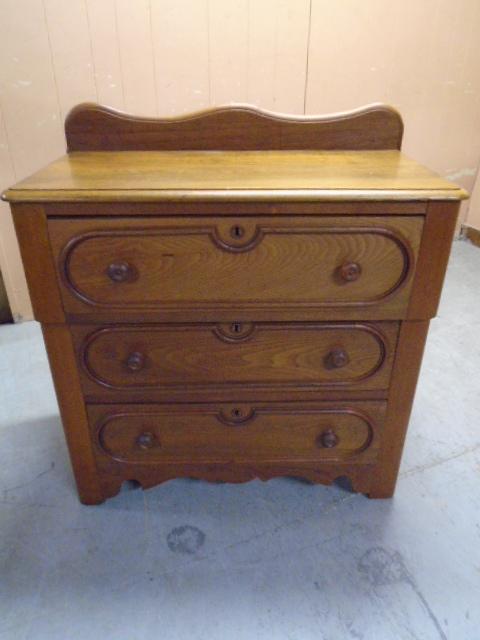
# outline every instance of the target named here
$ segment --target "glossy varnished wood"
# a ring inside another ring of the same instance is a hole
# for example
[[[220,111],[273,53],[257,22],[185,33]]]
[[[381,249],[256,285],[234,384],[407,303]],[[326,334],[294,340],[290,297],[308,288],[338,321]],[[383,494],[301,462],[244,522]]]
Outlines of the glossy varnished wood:
[[[46,323],[42,325],[43,334],[50,364],[53,373],[54,383],[64,430],[67,442],[80,500],[86,504],[94,504],[104,501],[104,493],[94,457],[93,445],[90,433],[88,419],[80,385],[78,369],[71,335],[67,325]]]
[[[459,208],[459,202],[430,202],[428,205],[423,236],[418,258],[417,275],[409,304],[407,318],[412,319],[422,319],[434,317],[437,311],[451,247],[454,236]]]
[[[425,215],[428,202],[424,201],[389,201],[356,200],[336,202],[271,202],[267,201],[245,202],[192,202],[188,201],[176,202],[132,202],[128,201],[106,202],[47,202],[42,205],[48,218],[69,217],[107,217],[112,218],[141,217],[198,217],[213,216],[218,217],[264,215],[296,216],[313,215],[331,216],[346,215],[352,216],[363,215]]]
[[[375,462],[359,464],[356,458],[344,462],[334,461],[307,461],[293,460],[282,462],[266,462],[258,465],[254,460],[247,462],[205,464],[201,463],[164,462],[150,465],[134,465],[110,462],[106,464],[99,456],[98,463],[102,479],[103,494],[105,499],[114,496],[119,492],[124,481],[132,479],[146,489],[175,478],[193,478],[216,483],[220,482],[241,483],[257,480],[266,481],[277,477],[286,476],[314,483],[329,485],[339,479],[348,479],[353,491],[368,494],[371,484]]]
[[[237,482],[287,475],[329,484],[341,475],[350,478],[353,488],[378,499],[393,495],[430,317],[436,313],[459,204],[467,193],[399,153],[403,127],[397,112],[383,105],[326,118],[286,117],[237,105],[167,120],[132,117],[93,105],[82,105],[72,111],[65,126],[70,153],[4,193],[11,202],[36,317],[42,324],[66,435],[81,501],[92,505],[118,492],[123,480],[136,480],[145,488],[175,477]]]
[[[406,309],[423,223],[422,217],[395,218],[358,216],[354,218],[317,217],[301,218],[202,218],[193,223],[189,219],[169,218],[142,221],[137,218],[123,219],[120,224],[106,219],[49,220],[49,229],[58,269],[64,305],[69,313],[114,312],[117,319],[133,311],[158,313],[181,310],[194,320],[209,315],[214,322],[222,310],[227,313],[248,312],[253,320],[263,308],[274,320],[290,308],[296,313],[347,308],[362,316],[362,307],[375,307],[378,317],[402,317]],[[347,275],[347,266],[354,264],[359,270],[353,279]]]
[[[405,156],[398,151],[249,151],[181,152],[141,151],[105,152],[77,152],[66,155],[6,192],[5,198],[12,201],[164,201],[271,201],[424,200],[429,198],[444,199],[458,199],[466,196],[463,190]]]
[[[274,113],[245,105],[221,107],[177,117],[160,119],[134,116],[95,104],[80,104],[70,112],[65,123],[68,152],[83,150],[127,151],[132,150],[230,150],[353,149],[357,150],[374,149],[400,149],[403,132],[403,123],[400,115],[394,108],[380,104],[375,104],[352,111],[325,116],[296,116]]]
[[[254,405],[232,402],[227,404],[135,405],[90,405],[88,408],[100,465],[150,465],[159,463],[208,464],[245,463],[254,460],[260,467],[266,463],[305,462],[348,461],[355,457],[360,462],[368,463],[375,459],[378,447],[379,433],[385,413],[385,403],[379,402],[273,404],[258,403]],[[122,471],[132,476],[132,470],[126,466]]]
[[[401,325],[395,361],[393,370],[387,414],[382,435],[382,446],[378,461],[372,473],[372,483],[368,495],[373,498],[390,498],[394,492],[401,460],[402,453],[412,407],[426,339],[429,325],[429,321],[405,321]]]
[[[93,326],[72,327],[82,374],[83,390],[89,398],[122,400],[126,393],[147,402],[174,394],[189,399],[195,394],[205,400],[222,393],[227,399],[232,393],[248,399],[253,392],[271,395],[273,390],[281,398],[283,394],[294,392],[310,394],[324,390],[388,390],[399,323],[357,324],[279,323],[231,323],[227,324],[193,324],[97,327]]]
[[[52,285],[56,280],[54,259],[51,250],[47,224],[47,218],[41,205],[29,205],[19,203],[12,205],[12,213],[28,285],[32,305],[36,321],[48,323],[61,323],[65,321],[63,306],[58,288]]]

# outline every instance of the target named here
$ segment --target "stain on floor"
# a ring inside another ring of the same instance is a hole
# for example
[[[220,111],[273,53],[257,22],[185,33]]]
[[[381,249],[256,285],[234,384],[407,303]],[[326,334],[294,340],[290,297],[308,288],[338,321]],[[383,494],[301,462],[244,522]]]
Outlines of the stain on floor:
[[[167,537],[167,543],[168,547],[172,552],[190,555],[194,554],[205,544],[205,533],[196,527],[188,525],[184,525],[179,527],[176,527],[170,531]]]

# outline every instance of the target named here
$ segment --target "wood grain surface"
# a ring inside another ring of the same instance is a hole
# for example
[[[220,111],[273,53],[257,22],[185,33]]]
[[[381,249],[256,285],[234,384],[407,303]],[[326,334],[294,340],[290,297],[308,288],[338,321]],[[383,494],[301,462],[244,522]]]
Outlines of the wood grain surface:
[[[142,201],[280,201],[393,200],[460,199],[467,196],[462,189],[415,162],[400,152],[388,151],[214,151],[209,152],[185,151],[74,152],[63,157],[8,190],[3,196],[10,201],[114,201],[119,200]]]
[[[375,458],[378,446],[377,439],[386,403],[358,402],[350,404],[260,404],[252,406],[246,404],[206,405],[91,405],[88,409],[95,438],[98,455],[105,456],[122,463],[153,464],[164,462],[197,463],[240,463],[253,460],[258,464],[264,462],[342,460],[355,456],[367,462]]]
[[[408,318],[414,320],[434,317],[437,311],[455,230],[459,208],[459,202],[429,202],[425,222],[424,231],[418,257],[417,275],[410,300],[408,311]]]
[[[388,217],[353,218],[241,218],[205,218],[194,223],[180,218],[147,220],[144,227],[138,219],[123,219],[120,224],[107,220],[49,220],[49,230],[59,270],[65,307],[71,313],[85,313],[94,309],[114,312],[117,319],[131,310],[150,311],[183,310],[186,314],[209,309],[213,317],[221,310],[231,310],[233,321],[235,311],[243,309],[253,313],[263,308],[267,310],[337,308],[386,307],[400,316],[406,306],[423,223],[423,217],[389,218]],[[358,276],[350,281],[344,272],[345,265],[358,265]],[[125,273],[112,274],[112,267]]]
[[[266,201],[238,202],[234,200],[229,202],[194,202],[188,201],[170,202],[134,202],[127,199],[125,201],[109,202],[42,202],[47,217],[87,218],[92,217],[126,218],[131,217],[141,218],[150,217],[199,217],[212,216],[216,217],[264,215],[301,216],[327,216],[344,215],[354,217],[361,215],[379,215],[390,216],[425,215],[429,201],[414,200],[410,201],[394,201],[360,200],[329,202],[316,202]]]
[[[48,323],[42,325],[42,329],[50,365],[53,373],[54,382],[64,431],[80,499],[85,504],[96,504],[102,502],[105,496],[99,476],[93,450],[93,446],[86,409],[79,381],[79,374],[71,334],[66,324],[54,324]]]
[[[393,496],[398,476],[405,438],[412,407],[426,339],[429,325],[429,321],[404,321],[401,326],[392,377],[387,413],[382,433],[382,445],[378,461],[372,472],[372,483],[368,495],[373,498],[389,498]]]
[[[399,323],[380,323],[373,325],[362,323],[317,324],[313,323],[232,323],[228,324],[197,324],[111,327],[77,326],[71,328],[81,366],[84,392],[90,397],[121,399],[125,391],[154,399],[161,392],[183,392],[187,396],[196,389],[206,399],[222,390],[225,396],[234,393],[247,397],[253,390],[289,392],[293,389],[312,391],[325,389],[362,390],[368,389],[387,390]]]
[[[404,124],[399,113],[387,105],[375,104],[348,112],[324,116],[296,116],[274,113],[246,105],[235,105],[215,108],[181,116],[161,119],[138,117],[95,104],[89,103],[76,106],[69,114],[65,123],[68,152],[83,150],[108,150],[112,151],[149,150],[197,150],[340,149],[400,149]]]
[[[65,322],[65,315],[59,289],[56,285],[56,268],[54,262],[47,225],[47,217],[42,205],[17,203],[12,205],[12,214],[25,272],[35,319],[40,322],[57,323]]]

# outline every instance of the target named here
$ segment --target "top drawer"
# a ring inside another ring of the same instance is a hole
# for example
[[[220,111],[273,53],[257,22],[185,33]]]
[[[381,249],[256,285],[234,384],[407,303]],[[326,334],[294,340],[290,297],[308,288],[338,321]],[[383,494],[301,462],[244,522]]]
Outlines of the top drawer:
[[[405,314],[423,223],[422,216],[308,217],[241,217],[164,218],[82,219],[49,219],[49,232],[57,262],[64,305],[67,313],[119,319],[137,315],[144,319],[183,317],[189,311],[194,319],[281,319],[309,317],[348,318],[356,317],[401,318]]]

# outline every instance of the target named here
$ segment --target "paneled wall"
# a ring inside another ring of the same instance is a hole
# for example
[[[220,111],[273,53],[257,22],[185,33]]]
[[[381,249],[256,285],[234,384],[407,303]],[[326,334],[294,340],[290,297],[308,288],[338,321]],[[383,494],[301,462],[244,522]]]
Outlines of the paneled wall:
[[[64,152],[62,122],[71,107],[80,101],[95,101],[138,114],[166,116],[230,102],[249,102],[268,109],[291,113],[323,113],[348,109],[381,100],[397,106],[404,116],[406,128],[404,151],[471,190],[480,159],[480,1],[469,0],[297,0],[0,0],[1,37],[0,42],[0,189],[8,186]],[[15,317],[32,317],[11,221],[4,204],[0,213],[0,264]]]
[[[471,192],[471,196],[469,206],[466,222],[467,225],[475,229],[480,230],[480,172],[478,172],[473,189]]]

